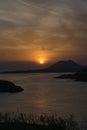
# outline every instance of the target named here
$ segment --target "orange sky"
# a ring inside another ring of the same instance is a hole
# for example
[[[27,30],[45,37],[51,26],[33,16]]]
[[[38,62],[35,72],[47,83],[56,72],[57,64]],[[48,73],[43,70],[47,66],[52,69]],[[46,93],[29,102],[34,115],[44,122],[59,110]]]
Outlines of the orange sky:
[[[60,1],[56,0],[44,0],[44,2],[41,0],[14,0],[4,0],[2,1],[0,0],[0,62],[5,61],[15,61],[38,62],[38,60],[43,59],[45,63],[50,63],[61,60],[73,59],[79,61],[86,63],[87,63],[87,1],[83,0],[72,1],[68,0],[64,0]]]

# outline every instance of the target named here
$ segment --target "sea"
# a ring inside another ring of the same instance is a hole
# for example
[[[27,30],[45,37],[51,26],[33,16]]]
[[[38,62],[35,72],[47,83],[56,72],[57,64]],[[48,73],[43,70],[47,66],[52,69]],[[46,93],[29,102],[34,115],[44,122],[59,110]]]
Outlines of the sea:
[[[10,81],[23,88],[24,88],[24,91],[17,93],[0,93],[0,111],[1,113],[10,112],[21,112],[27,114],[31,113],[39,115],[44,114],[56,114],[60,117],[65,116],[69,116],[67,115],[72,114],[76,117],[75,118],[83,120],[87,120],[87,82],[77,82],[73,80],[69,79],[55,79],[54,77],[61,75],[61,73],[32,73],[26,74],[23,73],[19,74],[0,74],[0,79],[6,80]]]

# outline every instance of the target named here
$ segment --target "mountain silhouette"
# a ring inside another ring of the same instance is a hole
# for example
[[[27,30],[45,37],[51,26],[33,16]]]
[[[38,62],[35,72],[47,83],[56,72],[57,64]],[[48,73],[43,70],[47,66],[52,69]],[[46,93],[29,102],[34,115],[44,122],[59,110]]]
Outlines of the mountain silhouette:
[[[86,67],[87,66],[80,65],[71,60],[67,60],[69,61],[61,61],[57,62],[54,64],[46,68],[42,69],[27,70],[20,70],[14,71],[0,72],[3,73],[47,73],[60,72],[76,72]]]
[[[50,72],[50,71],[55,72],[73,72],[78,71],[86,66],[80,65],[71,60],[67,60],[69,61],[61,61],[54,64],[47,68],[45,69]]]

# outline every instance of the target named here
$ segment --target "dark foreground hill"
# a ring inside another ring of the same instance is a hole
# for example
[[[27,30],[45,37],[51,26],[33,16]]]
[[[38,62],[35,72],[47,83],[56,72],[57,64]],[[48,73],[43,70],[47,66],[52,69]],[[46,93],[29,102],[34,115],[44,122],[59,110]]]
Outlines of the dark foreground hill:
[[[87,82],[87,68],[83,69],[79,71],[74,74],[65,74],[58,77],[55,78],[68,79],[73,79],[77,81],[80,81]]]
[[[23,88],[20,87],[15,85],[15,84],[9,81],[5,80],[0,80],[0,92],[7,92],[14,93],[23,91]]]

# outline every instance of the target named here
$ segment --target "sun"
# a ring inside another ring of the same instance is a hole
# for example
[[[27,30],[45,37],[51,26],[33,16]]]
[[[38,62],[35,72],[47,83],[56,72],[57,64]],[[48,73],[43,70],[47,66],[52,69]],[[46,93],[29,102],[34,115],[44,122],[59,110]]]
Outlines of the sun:
[[[44,64],[44,60],[42,59],[40,59],[39,63],[42,64]]]
[[[46,58],[44,57],[41,57],[37,58],[37,63],[40,65],[45,65],[46,63]]]

